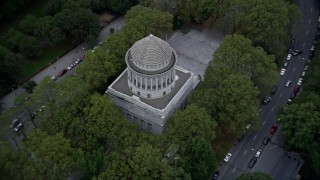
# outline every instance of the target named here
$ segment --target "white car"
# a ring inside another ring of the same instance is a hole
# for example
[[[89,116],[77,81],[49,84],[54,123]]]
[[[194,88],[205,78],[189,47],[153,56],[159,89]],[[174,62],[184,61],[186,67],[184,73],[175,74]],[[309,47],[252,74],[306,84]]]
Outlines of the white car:
[[[306,72],[304,70],[301,75],[303,77],[304,77]]]
[[[308,70],[308,66],[305,66],[304,71],[307,71]]]
[[[301,86],[303,81],[303,78],[299,78],[297,85]]]
[[[288,80],[285,85],[285,87],[289,87],[291,85],[292,81],[290,80]]]
[[[225,162],[228,162],[232,155],[231,153],[228,153],[224,159]]]
[[[280,74],[282,77],[285,73],[286,69],[282,68]]]
[[[259,158],[262,152],[262,150],[258,150],[255,155],[255,157]]]
[[[292,56],[291,54],[288,54],[286,60],[289,61],[290,61],[290,60]]]

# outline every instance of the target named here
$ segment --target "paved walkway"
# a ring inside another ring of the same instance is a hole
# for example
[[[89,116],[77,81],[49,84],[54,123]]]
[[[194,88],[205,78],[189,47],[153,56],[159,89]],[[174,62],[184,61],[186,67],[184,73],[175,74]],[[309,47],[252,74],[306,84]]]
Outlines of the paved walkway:
[[[79,58],[83,56],[87,50],[91,49],[90,48],[86,43],[82,43],[59,59],[54,63],[49,66],[28,80],[32,80],[39,84],[42,79],[47,76],[53,76],[57,75],[60,70],[67,67],[70,63]],[[125,23],[125,18],[126,17],[122,16],[113,21],[104,28],[103,29],[98,37],[98,43],[102,42],[105,37],[109,35],[110,31],[110,28],[114,28],[115,32],[120,30],[123,26]],[[4,110],[8,109],[14,105],[14,98],[19,95],[25,91],[23,88],[19,87],[19,88],[11,92],[2,98],[1,98],[0,102],[3,109]]]

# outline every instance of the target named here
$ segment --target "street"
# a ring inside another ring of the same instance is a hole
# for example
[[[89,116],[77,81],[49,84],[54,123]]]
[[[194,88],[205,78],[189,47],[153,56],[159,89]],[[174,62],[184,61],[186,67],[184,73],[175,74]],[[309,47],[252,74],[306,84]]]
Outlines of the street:
[[[302,160],[299,159],[299,156],[293,159],[281,148],[282,145],[278,136],[281,125],[267,146],[261,143],[266,136],[271,136],[269,131],[273,124],[277,122],[277,115],[279,107],[286,104],[304,68],[306,60],[309,58],[309,53],[315,37],[318,24],[319,8],[318,0],[307,0],[305,1],[299,1],[299,7],[302,13],[302,21],[294,28],[293,32],[296,36],[296,41],[294,49],[304,50],[302,55],[292,56],[284,76],[282,76],[277,84],[278,88],[275,94],[269,97],[272,98],[271,102],[263,106],[262,106],[260,114],[261,122],[260,128],[255,132],[249,133],[229,151],[232,155],[230,161],[221,165],[218,169],[220,171],[220,175],[219,179],[235,179],[242,173],[254,171],[261,171],[267,173],[276,179],[291,179],[296,176],[298,172],[297,169],[303,165]],[[263,150],[261,157],[259,157],[256,164],[252,169],[248,167],[248,164],[259,148]],[[292,80],[292,85],[288,88],[284,86],[288,80]]]

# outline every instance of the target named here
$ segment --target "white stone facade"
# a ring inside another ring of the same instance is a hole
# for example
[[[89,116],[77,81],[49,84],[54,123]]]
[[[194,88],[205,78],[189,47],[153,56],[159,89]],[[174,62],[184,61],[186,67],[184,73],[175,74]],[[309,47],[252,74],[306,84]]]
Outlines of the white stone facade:
[[[108,88],[106,92],[109,96],[122,111],[123,115],[126,119],[139,125],[144,130],[160,135],[165,133],[167,121],[174,112],[174,108],[183,108],[186,97],[191,93],[195,83],[199,80],[193,73],[182,68],[176,65],[177,59],[177,55],[174,49],[166,42],[157,37],[151,35],[136,42],[127,52],[125,57],[127,68]]]

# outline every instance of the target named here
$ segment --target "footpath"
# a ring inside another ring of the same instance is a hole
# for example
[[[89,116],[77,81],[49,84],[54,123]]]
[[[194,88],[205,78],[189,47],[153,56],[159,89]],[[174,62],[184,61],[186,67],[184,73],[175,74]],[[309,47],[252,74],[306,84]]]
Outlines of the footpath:
[[[29,81],[32,80],[39,84],[44,77],[49,76],[53,76],[57,75],[60,70],[67,67],[68,65],[77,59],[83,57],[83,56],[90,48],[86,43],[82,43],[70,51],[53,63],[49,65],[41,71],[29,79]],[[125,22],[125,18],[126,17],[122,16],[114,20],[109,24],[105,27],[104,27],[99,35],[97,40],[98,44],[103,41],[103,39],[109,35],[110,33],[110,29],[113,28],[116,32],[118,31],[124,26]],[[14,101],[15,97],[26,91],[21,87],[19,87],[8,94],[2,98],[1,98],[0,102],[2,107],[3,112],[4,111],[8,109],[14,105]]]

